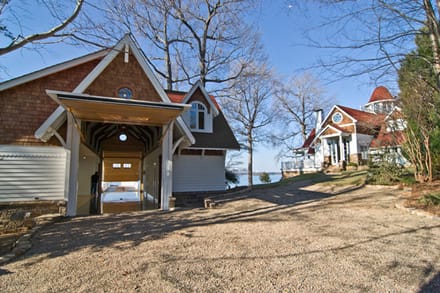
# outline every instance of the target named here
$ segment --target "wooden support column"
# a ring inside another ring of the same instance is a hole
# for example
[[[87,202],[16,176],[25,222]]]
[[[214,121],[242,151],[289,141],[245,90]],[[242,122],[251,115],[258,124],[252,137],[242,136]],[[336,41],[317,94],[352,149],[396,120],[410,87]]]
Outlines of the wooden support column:
[[[173,132],[174,122],[170,122],[167,126],[162,128],[162,138],[163,136],[162,145],[162,173],[161,196],[161,209],[165,211],[169,210],[169,200],[172,195],[172,184],[173,162]]]
[[[67,111],[67,140],[66,144],[68,149],[70,150],[70,157],[69,172],[67,178],[68,182],[67,209],[67,216],[76,216],[77,204],[78,180],[79,159],[80,141],[80,125],[75,124],[81,122],[74,119],[73,114]]]

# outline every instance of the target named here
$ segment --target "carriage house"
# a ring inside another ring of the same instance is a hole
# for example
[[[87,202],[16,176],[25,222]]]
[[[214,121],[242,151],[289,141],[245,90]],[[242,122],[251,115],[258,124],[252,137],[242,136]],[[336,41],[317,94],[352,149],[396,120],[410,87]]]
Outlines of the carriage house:
[[[120,191],[131,194],[135,209],[159,208],[169,210],[169,198],[178,193],[220,190],[225,190],[225,157],[227,149],[240,149],[238,144],[216,100],[206,92],[201,83],[196,83],[189,92],[168,92],[164,90],[150,68],[145,55],[131,36],[127,34],[114,48],[100,51],[56,65],[4,82],[0,84],[0,201],[4,203],[30,201],[65,201],[68,216],[88,213],[91,199],[91,175],[98,171],[99,177],[98,193],[105,194],[108,190],[110,202],[121,197],[116,192]]]
[[[367,104],[360,110],[338,105],[333,106],[326,117],[322,120],[322,110],[316,111],[316,126],[311,132],[301,148],[295,150],[293,160],[282,163],[282,171],[284,176],[294,175],[305,172],[310,173],[330,168],[342,169],[347,163],[353,163],[357,165],[365,165],[373,154],[381,153],[386,149],[392,150],[401,163],[405,163],[399,147],[403,140],[402,131],[406,126],[398,107],[398,102],[385,87],[379,86],[373,92]]]

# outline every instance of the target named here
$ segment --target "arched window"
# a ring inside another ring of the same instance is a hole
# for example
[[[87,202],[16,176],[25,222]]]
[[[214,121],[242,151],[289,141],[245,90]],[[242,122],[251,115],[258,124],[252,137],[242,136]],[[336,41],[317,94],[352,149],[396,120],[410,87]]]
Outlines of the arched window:
[[[203,104],[196,102],[191,104],[193,105],[192,106],[190,112],[190,128],[193,130],[204,130],[206,129],[205,120],[207,116],[207,112],[206,108]]]

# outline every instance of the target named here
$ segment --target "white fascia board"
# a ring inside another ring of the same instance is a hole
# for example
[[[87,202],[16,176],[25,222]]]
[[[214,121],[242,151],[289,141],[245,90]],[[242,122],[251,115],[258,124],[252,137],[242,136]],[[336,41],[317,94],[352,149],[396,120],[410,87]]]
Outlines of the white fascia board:
[[[206,90],[203,86],[200,80],[196,82],[191,89],[185,96],[182,102],[183,103],[187,103],[190,98],[195,92],[197,89],[198,88],[201,90],[203,95],[204,95],[205,99],[213,110],[214,116],[215,117],[219,115],[219,111],[215,105],[214,104]]]
[[[348,136],[352,134],[350,133],[343,132],[336,128],[330,125],[328,125],[321,131],[317,137],[316,135],[314,140],[319,137],[320,138],[326,138],[333,137],[341,135],[344,136]],[[319,135],[322,133],[329,128],[330,128],[337,132],[338,133],[326,135]]]
[[[343,133],[342,131],[336,128],[331,125],[327,125],[320,133],[321,133],[330,128],[339,133]]]
[[[330,117],[330,116],[334,110],[335,109],[337,109],[346,115],[351,118],[351,120],[355,123],[358,121],[355,119],[350,115],[344,111],[339,107],[337,106],[339,105],[334,105],[329,112],[323,121],[321,125],[323,125]]]
[[[321,129],[323,129],[322,127],[329,118],[331,113],[332,113],[335,108],[337,108],[337,105],[334,105],[330,110],[326,116],[322,121],[321,125]]]
[[[58,64],[21,76],[4,82],[0,84],[0,91],[2,91],[25,83],[47,76],[79,65],[105,56],[107,54],[107,50],[101,50],[91,54]]]
[[[152,83],[154,88],[161,98],[163,102],[167,103],[171,103],[171,101],[155,75],[148,64],[147,58],[136,42],[131,36],[132,35],[128,34],[122,39],[129,45],[132,50],[133,55],[134,55],[144,72]],[[176,118],[178,128],[184,133],[188,140],[191,145],[195,143],[195,139],[190,130],[188,126],[186,125],[181,117]]]
[[[342,112],[349,117],[350,117],[353,122],[354,123],[358,122],[356,119],[347,113],[339,107],[336,105],[335,107],[341,111]]]
[[[148,64],[147,58],[143,52],[139,47],[136,42],[131,36],[132,35],[128,34],[124,37],[125,42],[129,45],[132,50],[133,53],[144,72],[152,83],[156,91],[160,96],[164,103],[165,102],[171,102],[169,98],[156,76],[153,72]]]
[[[75,93],[83,93],[90,85],[104,70],[113,60],[122,50],[124,44],[122,43],[123,39],[122,39],[99,63],[80,83],[72,92]]]
[[[390,113],[387,114],[384,120],[385,121],[387,121],[391,116],[394,112],[400,112],[401,114],[402,110],[400,107],[396,106],[394,106],[392,110],[391,109]]]
[[[215,148],[199,147],[187,147],[187,149],[196,150],[226,150],[224,151],[229,150],[234,150],[236,149],[222,148]]]

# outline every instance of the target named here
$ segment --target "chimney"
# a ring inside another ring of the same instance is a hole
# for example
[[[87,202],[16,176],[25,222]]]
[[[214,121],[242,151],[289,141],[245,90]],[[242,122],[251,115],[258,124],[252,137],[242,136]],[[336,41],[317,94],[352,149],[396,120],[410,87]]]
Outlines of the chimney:
[[[323,117],[323,110],[321,109],[316,109],[314,110],[316,119],[315,132],[316,134],[320,131]]]

